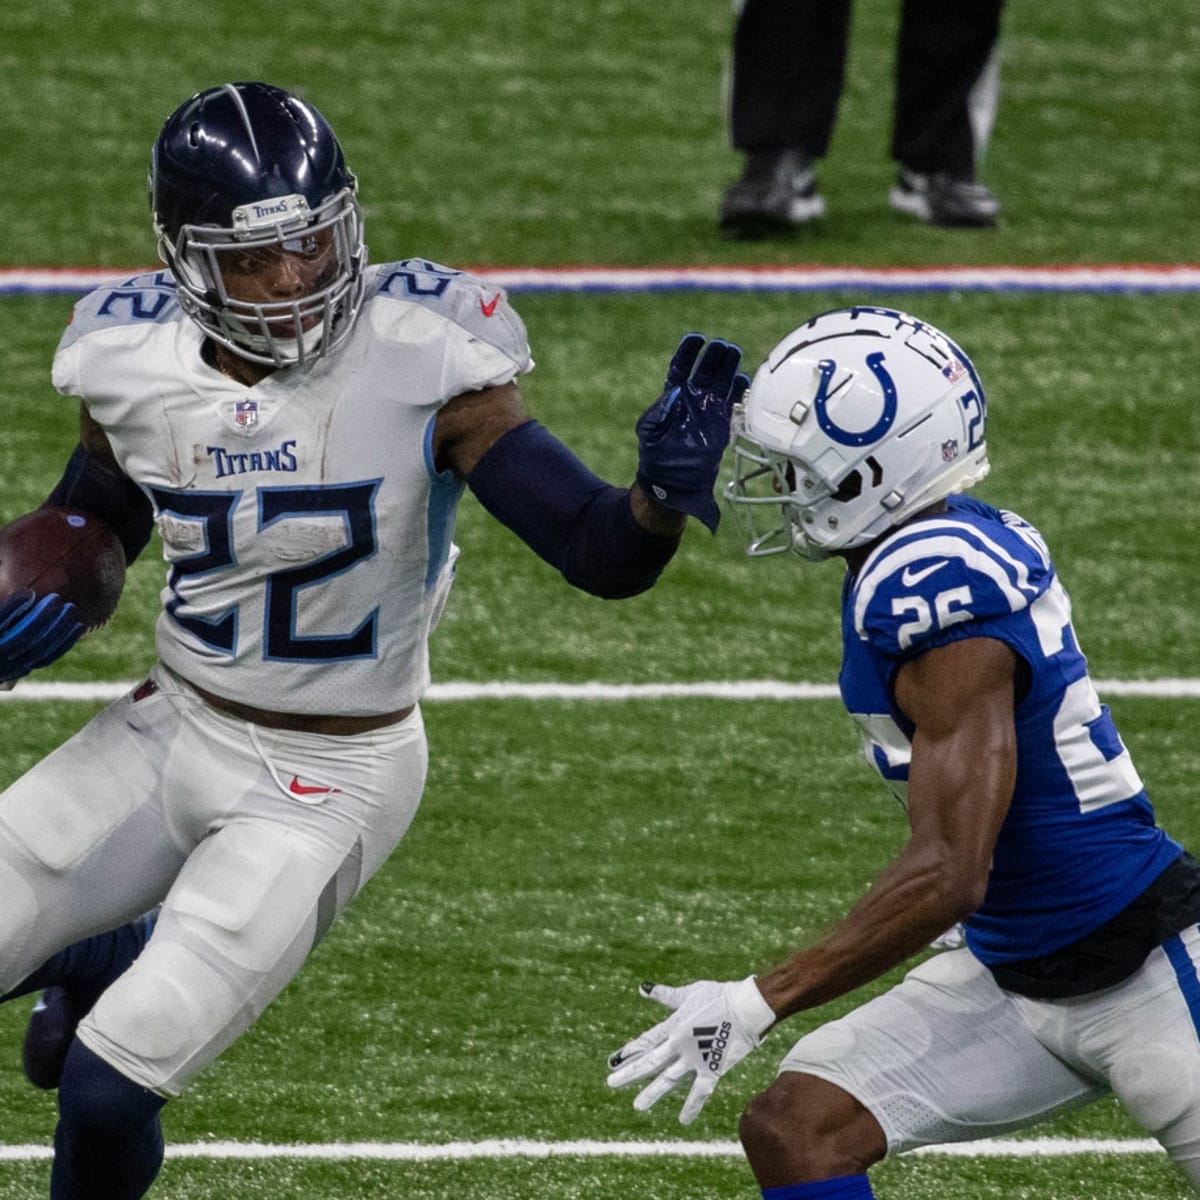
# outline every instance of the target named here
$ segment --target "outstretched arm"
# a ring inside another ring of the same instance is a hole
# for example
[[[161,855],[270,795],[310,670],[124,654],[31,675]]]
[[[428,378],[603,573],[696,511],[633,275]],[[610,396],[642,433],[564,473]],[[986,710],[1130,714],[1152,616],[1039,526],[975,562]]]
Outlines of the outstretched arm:
[[[610,1060],[610,1087],[651,1079],[634,1102],[644,1110],[691,1074],[696,1077],[680,1118],[685,1124],[695,1118],[721,1077],[756,1046],[771,1025],[793,1013],[820,1005],[878,977],[927,945],[932,938],[979,907],[985,893],[993,848],[1010,803],[1016,772],[1014,697],[1019,659],[1005,643],[987,638],[970,638],[931,650],[901,668],[896,681],[896,701],[915,724],[908,794],[910,841],[848,914],[825,935],[765,973],[736,982],[699,981],[680,988],[643,984],[642,994],[674,1009],[672,1015],[616,1052]],[[723,1030],[720,1060],[713,1066],[713,1029]]]
[[[731,409],[749,381],[737,372],[741,351],[726,343],[691,335],[684,339],[671,362],[663,394],[638,420],[639,466],[637,481],[629,488],[614,487],[595,475],[565,446],[529,416],[515,384],[458,396],[442,408],[435,425],[433,446],[436,466],[461,474],[483,505],[577,587],[607,598],[627,597],[649,588],[675,551],[688,513],[715,529],[717,512],[712,493],[729,430]]]

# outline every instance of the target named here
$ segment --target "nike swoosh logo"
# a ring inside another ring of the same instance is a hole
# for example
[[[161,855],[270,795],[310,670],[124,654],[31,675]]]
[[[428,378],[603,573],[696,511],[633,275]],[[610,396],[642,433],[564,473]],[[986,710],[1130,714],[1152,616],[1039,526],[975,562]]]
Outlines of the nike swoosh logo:
[[[299,782],[298,776],[294,775],[288,790],[298,796],[324,795],[340,793],[340,789],[334,787],[305,785]]]
[[[905,587],[914,587],[926,578],[948,564],[948,560],[938,560],[938,561],[922,569],[915,571],[910,567],[906,567],[902,573],[901,580]]]
[[[479,305],[482,315],[486,318],[492,317],[496,309],[501,293],[497,292],[487,304],[482,300],[479,301]]]

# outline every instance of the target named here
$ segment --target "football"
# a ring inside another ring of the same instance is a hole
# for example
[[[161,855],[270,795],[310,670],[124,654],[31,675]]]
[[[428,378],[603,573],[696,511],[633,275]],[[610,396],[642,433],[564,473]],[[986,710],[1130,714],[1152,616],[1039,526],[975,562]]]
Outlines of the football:
[[[124,583],[126,564],[122,545],[109,526],[95,516],[61,507],[44,507],[27,514],[0,528],[0,599],[27,589],[42,597],[51,591],[74,604],[86,631],[104,624],[116,608]]]

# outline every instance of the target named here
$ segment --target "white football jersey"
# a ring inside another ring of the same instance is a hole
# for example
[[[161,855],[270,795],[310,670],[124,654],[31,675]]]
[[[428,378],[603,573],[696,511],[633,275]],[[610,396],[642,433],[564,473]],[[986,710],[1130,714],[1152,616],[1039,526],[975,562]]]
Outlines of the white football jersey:
[[[287,367],[246,388],[201,359],[202,331],[180,310],[169,272],[147,274],[95,290],[79,303],[54,359],[53,382],[62,394],[80,398],[106,433],[121,468],[151,497],[168,567],[156,647],[166,665],[195,684],[231,700],[271,710],[318,714],[371,715],[414,704],[429,683],[427,638],[440,613],[453,572],[453,524],[463,481],[434,467],[431,448],[434,417],[446,401],[461,393],[507,383],[532,367],[524,326],[501,292],[472,277],[421,259],[370,267],[364,304],[351,337],[337,352],[307,368]]]

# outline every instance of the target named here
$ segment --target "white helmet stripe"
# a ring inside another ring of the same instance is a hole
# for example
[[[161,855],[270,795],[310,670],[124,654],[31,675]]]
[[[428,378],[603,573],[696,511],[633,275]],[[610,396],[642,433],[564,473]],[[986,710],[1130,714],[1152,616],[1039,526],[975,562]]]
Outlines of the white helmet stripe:
[[[230,96],[243,122],[256,159],[261,161],[261,155],[253,127],[244,101],[239,89],[232,84],[224,84],[222,90]]]

